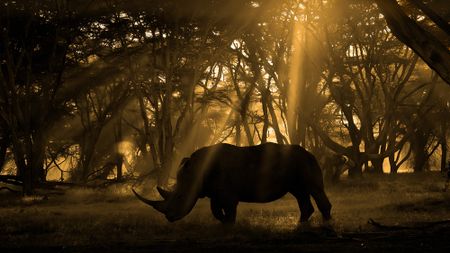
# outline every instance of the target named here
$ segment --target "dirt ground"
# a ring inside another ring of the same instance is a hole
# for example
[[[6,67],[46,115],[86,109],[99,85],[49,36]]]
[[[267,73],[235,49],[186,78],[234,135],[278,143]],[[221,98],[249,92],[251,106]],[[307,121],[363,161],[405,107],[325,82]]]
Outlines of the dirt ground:
[[[326,187],[333,206],[333,231],[322,226],[320,214],[316,211],[311,220],[310,228],[298,227],[299,211],[295,200],[290,194],[275,202],[264,204],[241,203],[238,208],[238,216],[236,225],[231,227],[224,226],[214,220],[209,210],[209,199],[200,199],[191,214],[176,223],[168,223],[163,216],[153,209],[143,204],[134,198],[128,185],[114,186],[104,190],[78,189],[67,190],[63,195],[54,195],[20,198],[4,191],[0,192],[0,252],[186,252],[381,252],[450,252],[450,191],[443,192],[444,179],[438,172],[418,175],[404,174],[393,176],[387,175],[366,177],[361,180],[344,180],[339,185]]]

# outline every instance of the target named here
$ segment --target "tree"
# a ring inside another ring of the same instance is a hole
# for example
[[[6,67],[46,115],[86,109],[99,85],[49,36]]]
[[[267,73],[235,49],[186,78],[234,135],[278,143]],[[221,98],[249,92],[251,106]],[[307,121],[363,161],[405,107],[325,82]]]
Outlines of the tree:
[[[336,123],[345,127],[342,136],[334,134],[335,141],[322,129],[315,127],[327,146],[337,153],[346,155],[354,164],[349,171],[350,175],[362,175],[363,167],[379,173],[383,173],[383,162],[386,157],[390,158],[391,170],[395,172],[406,159],[399,159],[399,152],[414,134],[408,131],[408,126],[418,124],[424,112],[418,114],[419,118],[414,117],[403,109],[405,101],[413,99],[410,103],[414,109],[421,108],[417,95],[428,90],[431,83],[410,82],[418,59],[409,49],[398,43],[386,29],[384,22],[372,6],[359,2],[348,7],[365,11],[359,12],[352,12],[346,18],[346,23],[339,27],[340,22],[334,21],[335,25],[328,24],[327,28],[335,33],[326,32],[330,59],[325,78],[334,105],[328,113],[341,120],[340,124],[332,120],[321,125],[331,124],[329,131],[342,131]]]
[[[2,126],[7,131],[1,131],[5,135],[4,142],[10,140],[13,153],[18,172],[18,177],[23,181],[25,194],[32,193],[35,186],[41,182],[45,181],[44,165],[45,153],[48,132],[63,113],[65,98],[57,96],[62,84],[62,75],[65,68],[66,55],[72,36],[76,32],[71,26],[61,26],[66,14],[63,10],[52,12],[48,12],[45,5],[40,5],[36,3],[29,3],[25,2],[9,2],[0,7],[2,15],[0,19],[1,39],[0,60],[1,64],[0,79],[1,90],[0,99],[1,107],[0,111]],[[41,10],[46,14],[41,16],[36,14]]]

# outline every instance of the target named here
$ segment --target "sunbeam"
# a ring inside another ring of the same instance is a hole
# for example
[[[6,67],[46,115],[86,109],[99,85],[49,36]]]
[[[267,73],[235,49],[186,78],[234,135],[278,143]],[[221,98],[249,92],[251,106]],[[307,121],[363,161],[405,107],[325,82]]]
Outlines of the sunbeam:
[[[294,138],[293,134],[298,127],[297,125],[299,121],[300,113],[300,106],[303,91],[304,93],[303,71],[305,43],[305,33],[306,35],[305,27],[303,23],[303,16],[300,12],[296,14],[293,21],[292,32],[291,47],[290,52],[289,81],[287,101],[288,101],[287,112],[287,121],[288,131],[291,142]]]

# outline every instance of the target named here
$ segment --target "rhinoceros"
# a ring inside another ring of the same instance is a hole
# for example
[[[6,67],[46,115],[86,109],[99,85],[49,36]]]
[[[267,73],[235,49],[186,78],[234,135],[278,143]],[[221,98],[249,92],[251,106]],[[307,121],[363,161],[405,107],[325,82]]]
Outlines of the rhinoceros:
[[[268,143],[255,146],[241,147],[228,144],[218,144],[202,148],[196,151],[188,158],[183,159],[178,172],[176,184],[173,191],[169,191],[156,187],[164,200],[150,200],[143,197],[133,190],[137,198],[165,215],[168,221],[172,222],[181,219],[191,211],[199,198],[209,197],[211,210],[214,217],[223,223],[235,223],[238,202],[251,202],[262,203],[269,202],[279,199],[289,192],[297,199],[300,212],[300,222],[307,222],[314,210],[309,196],[313,197],[325,221],[330,219],[331,204],[325,192],[321,170],[314,156],[299,145],[283,145],[272,143]]]

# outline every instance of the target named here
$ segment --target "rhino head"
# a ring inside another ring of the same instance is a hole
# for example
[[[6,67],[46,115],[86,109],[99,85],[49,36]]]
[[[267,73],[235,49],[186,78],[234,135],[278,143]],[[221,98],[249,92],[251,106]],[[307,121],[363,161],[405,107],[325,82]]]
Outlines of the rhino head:
[[[145,198],[132,190],[138,199],[154,208],[158,211],[164,214],[168,221],[173,222],[182,218],[190,212],[194,206],[199,196],[201,183],[200,179],[193,169],[195,169],[192,165],[189,158],[184,158],[180,165],[180,169],[177,176],[177,181],[173,191],[167,191],[158,186],[157,189],[163,200],[150,200]]]

